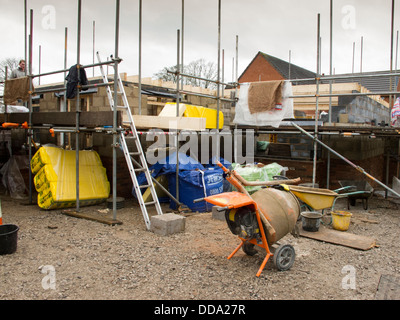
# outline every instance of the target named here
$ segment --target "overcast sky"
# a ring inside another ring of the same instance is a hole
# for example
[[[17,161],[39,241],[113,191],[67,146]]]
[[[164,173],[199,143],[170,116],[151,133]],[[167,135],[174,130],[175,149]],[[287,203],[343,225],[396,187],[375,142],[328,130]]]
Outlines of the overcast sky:
[[[315,72],[317,64],[317,14],[321,15],[322,61],[322,72],[329,75],[329,48],[330,0],[278,0],[222,0],[221,21],[221,47],[225,52],[225,81],[232,81],[232,60],[235,56],[236,36],[239,36],[239,76],[259,51],[287,60],[291,51],[292,63]],[[353,42],[355,46],[354,72],[360,72],[361,48],[361,37],[363,37],[363,71],[390,70],[391,0],[333,0],[333,66],[336,73],[352,73],[353,59]],[[39,44],[42,51],[41,72],[64,69],[64,31],[68,27],[68,68],[77,62],[77,1],[27,0],[28,12],[32,8],[34,17],[33,46],[33,73],[39,73]],[[177,60],[177,30],[181,28],[182,0],[143,0],[142,47],[142,77],[150,77],[163,68],[175,65]],[[218,0],[185,0],[184,63],[202,58],[217,63],[218,51]],[[95,49],[99,51],[104,60],[115,51],[115,0],[82,0],[81,64],[92,64],[93,42],[93,21],[95,21]],[[0,19],[1,41],[0,60],[11,57],[24,58],[24,0],[0,0]],[[120,65],[120,71],[133,75],[138,74],[139,0],[121,0],[119,54],[123,61]],[[397,31],[400,27],[400,3],[396,2],[394,26],[394,36],[393,67],[395,67]],[[42,78],[41,83],[62,81],[62,75]],[[92,70],[87,70],[87,75],[92,76]],[[100,75],[97,69],[94,75]]]

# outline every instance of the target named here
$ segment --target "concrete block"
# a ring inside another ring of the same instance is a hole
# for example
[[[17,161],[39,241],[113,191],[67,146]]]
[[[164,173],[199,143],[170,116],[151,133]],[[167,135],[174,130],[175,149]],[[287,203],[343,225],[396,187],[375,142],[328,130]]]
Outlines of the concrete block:
[[[167,214],[151,216],[151,231],[159,235],[165,236],[181,232],[184,232],[185,228],[185,224],[186,218],[172,213]]]
[[[221,208],[217,206],[213,206],[212,209],[212,218],[218,220],[225,221],[225,211],[218,211],[218,208]]]

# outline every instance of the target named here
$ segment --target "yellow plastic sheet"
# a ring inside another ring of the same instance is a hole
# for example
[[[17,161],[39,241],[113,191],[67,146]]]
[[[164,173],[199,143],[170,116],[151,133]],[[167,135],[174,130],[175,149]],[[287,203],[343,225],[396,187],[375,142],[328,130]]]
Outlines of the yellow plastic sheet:
[[[38,206],[44,209],[51,209],[72,207],[76,205],[76,151],[63,149],[58,147],[48,146],[42,146],[31,159],[31,168],[34,175],[34,184],[38,194]],[[110,191],[110,185],[107,179],[105,168],[102,166],[101,159],[95,151],[90,151],[84,150],[79,152],[79,198],[81,206],[97,204],[108,198]]]

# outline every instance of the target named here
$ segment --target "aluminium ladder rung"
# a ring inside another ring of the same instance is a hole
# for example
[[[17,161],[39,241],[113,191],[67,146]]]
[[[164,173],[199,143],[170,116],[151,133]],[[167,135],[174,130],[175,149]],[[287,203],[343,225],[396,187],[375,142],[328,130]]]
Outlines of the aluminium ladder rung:
[[[137,155],[141,155],[143,153],[141,152],[129,152],[129,155],[133,156]]]
[[[124,138],[127,140],[134,140],[139,139],[135,136],[133,136],[129,135]]]

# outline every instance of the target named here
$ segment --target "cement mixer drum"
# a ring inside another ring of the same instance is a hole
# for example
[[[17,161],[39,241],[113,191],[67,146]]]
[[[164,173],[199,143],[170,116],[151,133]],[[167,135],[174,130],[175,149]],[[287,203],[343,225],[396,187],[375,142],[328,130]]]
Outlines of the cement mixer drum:
[[[271,245],[278,241],[293,230],[300,214],[300,204],[296,197],[290,192],[273,188],[266,188],[258,191],[252,195],[253,200],[256,202],[260,210],[260,213],[265,215],[276,232],[275,237],[272,237],[266,230],[266,235],[269,245]]]

